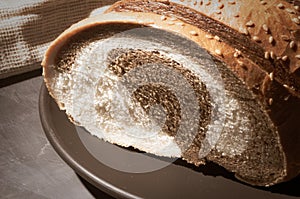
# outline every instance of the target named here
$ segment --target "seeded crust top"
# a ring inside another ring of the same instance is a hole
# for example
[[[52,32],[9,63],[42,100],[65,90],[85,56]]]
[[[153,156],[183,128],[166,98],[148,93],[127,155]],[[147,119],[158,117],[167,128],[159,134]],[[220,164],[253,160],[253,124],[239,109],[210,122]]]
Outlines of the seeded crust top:
[[[157,3],[162,7],[167,6],[170,11],[177,3],[193,9],[225,25],[246,36],[254,42],[263,47],[264,51],[261,52],[266,59],[280,59],[286,62],[287,67],[289,73],[295,73],[300,67],[300,51],[298,47],[300,38],[299,26],[300,24],[299,5],[294,5],[285,1],[279,0],[271,0],[267,1],[259,0],[252,1],[242,0],[230,0],[226,1],[214,0],[209,1],[199,0],[193,1],[183,0],[179,1],[173,0],[168,1],[160,0],[143,1],[137,0],[129,0],[119,2],[112,6],[107,12],[114,11],[125,11],[124,7],[130,9],[130,2],[142,2],[146,5]],[[158,13],[157,9],[153,9],[152,12]],[[144,12],[150,11],[150,8],[144,10]],[[136,8],[135,11],[139,11]],[[174,17],[176,18],[176,12]]]

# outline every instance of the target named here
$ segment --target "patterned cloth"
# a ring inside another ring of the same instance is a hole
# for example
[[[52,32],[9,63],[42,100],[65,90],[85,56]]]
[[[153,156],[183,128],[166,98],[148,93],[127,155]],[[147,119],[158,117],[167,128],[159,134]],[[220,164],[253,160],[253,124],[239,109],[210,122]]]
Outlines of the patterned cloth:
[[[91,15],[97,14],[106,8],[102,6],[110,5],[117,0],[1,0],[0,3],[0,79],[39,68],[44,53],[51,41],[53,40],[61,33],[72,24]]]

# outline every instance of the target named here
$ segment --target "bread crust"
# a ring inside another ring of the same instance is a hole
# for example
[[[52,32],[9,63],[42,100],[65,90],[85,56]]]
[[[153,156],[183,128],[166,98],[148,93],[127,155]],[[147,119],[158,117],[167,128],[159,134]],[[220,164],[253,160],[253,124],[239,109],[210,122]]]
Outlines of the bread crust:
[[[300,24],[296,18],[299,18],[299,11],[291,4],[285,1],[280,0],[260,1],[232,0],[221,2],[217,0],[204,1],[198,0],[199,1],[177,0],[154,0],[152,1],[143,1],[146,2],[157,2],[165,4],[176,3],[193,9],[211,18],[224,24],[241,33],[246,35],[264,48],[266,52],[273,52],[277,58],[281,59],[286,55],[289,62],[287,66],[287,69],[291,74],[296,72],[300,66],[300,60],[296,56],[300,54],[300,49],[296,47],[300,45],[299,30]],[[110,12],[123,4],[130,2],[138,2],[141,0],[124,0],[116,3],[106,11]],[[294,40],[294,48],[290,49],[290,42]]]
[[[109,13],[86,19],[72,26],[60,35],[50,46],[44,57],[42,64],[44,69],[43,73],[46,85],[51,95],[56,99],[51,88],[49,80],[53,77],[53,70],[50,68],[54,65],[55,57],[60,49],[70,37],[83,30],[98,25],[116,22],[125,23],[136,23],[151,26],[169,31],[176,32],[194,41],[207,50],[212,54],[220,59],[224,60],[234,72],[234,67],[239,67],[238,71],[242,68],[237,60],[233,58],[237,50],[230,45],[215,38],[215,35],[212,35],[196,27],[178,19],[174,20],[173,18],[168,17],[165,19],[158,15],[150,13],[132,13]],[[246,82],[255,82],[259,85],[259,89],[265,89],[257,95],[258,99],[265,104],[266,110],[271,117],[280,117],[281,108],[277,112],[272,109],[273,106],[268,105],[265,98],[269,99],[275,95],[278,96],[280,91],[280,93],[289,94],[289,91],[282,85],[276,81],[271,81],[270,74],[263,70],[250,60],[245,57],[240,57],[241,62],[247,66],[251,70],[241,70],[245,72],[238,72],[239,76],[242,79]],[[298,145],[299,137],[294,138],[295,143],[290,143],[291,138],[295,133],[293,129],[284,127],[282,128],[274,122],[279,129],[280,133],[280,137],[286,157],[286,162],[284,163],[287,168],[287,174],[283,179],[279,179],[275,183],[287,180],[295,176],[299,173],[299,163],[296,157],[289,155],[288,151]],[[299,115],[299,111],[292,110],[291,102],[296,102],[297,107],[299,107],[299,98],[295,96],[291,96],[289,100],[285,101],[286,105],[279,101],[273,101],[277,108],[283,104],[285,109],[287,106],[293,114],[283,122],[284,125],[290,121],[294,121]],[[65,107],[57,101],[58,105],[62,110]],[[286,136],[281,135],[283,131]],[[291,147],[284,146],[286,145]]]

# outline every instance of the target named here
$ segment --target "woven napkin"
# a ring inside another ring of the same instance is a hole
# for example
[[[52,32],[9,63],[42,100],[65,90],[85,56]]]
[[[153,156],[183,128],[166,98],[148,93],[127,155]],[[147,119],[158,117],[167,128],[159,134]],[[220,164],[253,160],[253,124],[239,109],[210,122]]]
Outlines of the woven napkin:
[[[54,39],[67,28],[74,23],[80,20],[103,11],[104,7],[115,2],[117,0],[1,0],[0,3],[0,79],[14,75],[30,71],[41,67],[40,64],[44,53],[50,43]]]

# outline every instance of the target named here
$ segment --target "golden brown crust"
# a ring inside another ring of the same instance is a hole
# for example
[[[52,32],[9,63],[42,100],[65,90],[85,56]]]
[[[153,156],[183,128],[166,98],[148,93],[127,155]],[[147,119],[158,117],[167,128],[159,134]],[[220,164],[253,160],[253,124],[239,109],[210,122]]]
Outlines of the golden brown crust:
[[[47,52],[43,61],[44,71],[44,75],[48,89],[51,89],[47,80],[51,74],[51,69],[49,68],[54,61],[54,58],[59,49],[68,38],[82,30],[96,25],[114,22],[127,23],[138,23],[180,33],[182,35],[191,39],[210,52],[210,53],[226,62],[231,69],[237,73],[240,78],[244,80],[250,88],[258,86],[257,90],[258,94],[257,95],[264,104],[267,111],[270,107],[272,110],[272,114],[279,113],[283,108],[279,107],[280,110],[275,113],[271,106],[275,104],[283,105],[284,96],[289,94],[288,90],[282,85],[275,81],[270,74],[258,67],[255,62],[243,56],[236,57],[236,53],[240,53],[229,44],[219,39],[213,35],[192,25],[185,23],[181,20],[175,19],[169,17],[165,18],[155,14],[147,13],[107,13],[109,14],[101,15],[87,19],[74,25],[54,41]],[[295,167],[294,171],[289,174],[288,178],[293,177],[299,172],[299,168]],[[289,162],[290,161],[298,162],[292,157],[287,157]],[[299,104],[299,98],[295,97],[290,98],[294,100]],[[291,109],[289,101],[286,106],[281,106],[285,108]],[[271,98],[273,98],[274,104],[269,103]],[[291,115],[292,119],[294,119],[297,114]]]
[[[200,0],[196,1],[184,0],[172,0],[168,1],[162,0],[155,0],[158,2],[169,2],[178,3],[196,10],[234,29],[242,34],[246,35],[265,49],[265,51],[270,53],[273,52],[276,59],[282,59],[288,62],[289,72],[294,74],[300,66],[300,59],[296,56],[300,54],[300,49],[296,46],[300,46],[299,31],[300,24],[299,11],[293,5],[285,1],[279,0],[262,1],[258,0],[253,1],[243,0],[231,0],[227,1],[211,0]],[[126,2],[139,1],[137,0],[125,0],[117,3],[108,10],[108,12],[113,10],[116,7]]]
[[[291,51],[289,46],[291,41],[294,41],[296,45],[300,45],[299,40],[294,32],[299,30],[299,19],[298,21],[299,11],[294,8],[294,6],[287,2],[279,0],[261,1],[257,0],[253,1],[241,0],[229,1],[231,0],[219,2],[217,1],[211,1],[210,5],[200,5],[200,3],[193,7],[195,9],[229,26],[242,33],[248,32],[249,36],[255,41],[257,40],[262,47],[268,52],[273,52],[278,57],[282,58],[286,55],[290,61],[290,72],[292,73],[296,71],[296,69],[300,67],[300,60],[294,57],[300,53],[300,49],[295,47]],[[192,6],[192,3],[187,1],[183,1],[182,4]]]

